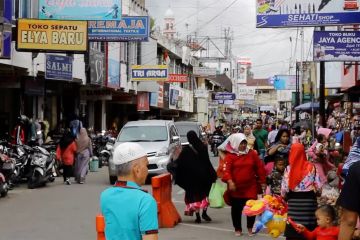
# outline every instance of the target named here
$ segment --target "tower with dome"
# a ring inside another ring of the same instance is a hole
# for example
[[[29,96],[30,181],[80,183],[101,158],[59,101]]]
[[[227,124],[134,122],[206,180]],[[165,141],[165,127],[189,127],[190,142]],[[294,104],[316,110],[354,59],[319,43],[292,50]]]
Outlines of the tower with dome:
[[[164,36],[169,39],[174,39],[174,38],[176,34],[175,23],[175,19],[173,11],[172,11],[170,7],[166,12],[165,15],[164,22],[165,26],[163,32]]]

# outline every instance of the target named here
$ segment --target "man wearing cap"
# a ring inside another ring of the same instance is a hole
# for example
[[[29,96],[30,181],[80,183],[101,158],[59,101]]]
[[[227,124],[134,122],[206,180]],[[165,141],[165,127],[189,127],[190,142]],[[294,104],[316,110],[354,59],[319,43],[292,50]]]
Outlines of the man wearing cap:
[[[118,179],[114,187],[109,188],[102,192],[100,198],[100,203],[101,211],[105,219],[105,236],[107,240],[158,240],[158,234],[157,204],[153,197],[139,187],[144,184],[148,174],[148,161],[146,152],[138,143],[124,143],[116,147],[113,155],[113,159],[117,169]]]

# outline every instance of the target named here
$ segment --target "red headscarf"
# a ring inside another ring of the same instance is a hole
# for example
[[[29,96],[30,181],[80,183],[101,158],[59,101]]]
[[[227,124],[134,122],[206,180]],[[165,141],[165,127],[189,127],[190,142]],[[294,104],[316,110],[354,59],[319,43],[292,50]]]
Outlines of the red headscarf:
[[[290,190],[294,190],[299,183],[303,180],[305,176],[309,174],[312,170],[314,165],[307,160],[305,152],[305,149],[303,145],[299,143],[293,143],[291,147],[289,157],[290,170],[289,177],[289,188]]]

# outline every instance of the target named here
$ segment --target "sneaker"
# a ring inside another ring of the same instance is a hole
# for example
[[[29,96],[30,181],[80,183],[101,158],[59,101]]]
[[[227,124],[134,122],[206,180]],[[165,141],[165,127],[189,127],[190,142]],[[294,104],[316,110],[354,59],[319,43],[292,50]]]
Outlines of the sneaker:
[[[65,185],[71,185],[71,183],[70,179],[66,179],[65,183],[67,184]]]
[[[80,181],[79,184],[84,184],[84,181]]]
[[[238,237],[242,236],[242,232],[240,231],[235,231],[235,236]]]

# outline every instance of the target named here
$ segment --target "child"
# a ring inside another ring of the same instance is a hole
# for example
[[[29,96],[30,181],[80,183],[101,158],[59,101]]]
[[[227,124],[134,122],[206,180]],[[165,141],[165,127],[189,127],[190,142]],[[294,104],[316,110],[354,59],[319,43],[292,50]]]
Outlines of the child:
[[[270,193],[274,195],[281,195],[280,190],[281,192],[281,184],[284,173],[285,167],[285,159],[278,155],[277,155],[275,159],[274,167],[271,173],[266,177],[267,184],[270,188]]]
[[[328,205],[323,205],[317,209],[315,213],[317,220],[318,227],[313,231],[311,232],[304,227],[303,225],[299,224],[296,225],[296,227],[297,231],[303,235],[306,239],[311,240],[337,240],[338,238],[339,230],[339,226],[335,226],[336,216],[336,211],[332,206]]]

